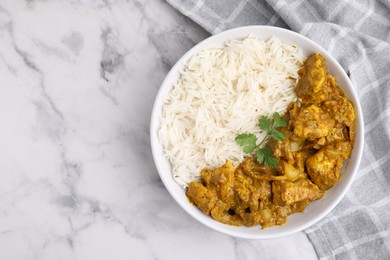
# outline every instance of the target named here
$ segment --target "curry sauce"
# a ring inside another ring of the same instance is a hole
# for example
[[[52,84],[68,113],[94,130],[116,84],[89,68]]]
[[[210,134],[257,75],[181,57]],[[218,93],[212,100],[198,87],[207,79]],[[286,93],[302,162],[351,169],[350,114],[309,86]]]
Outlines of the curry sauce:
[[[300,78],[295,90],[298,100],[289,104],[284,117],[288,122],[288,127],[277,129],[285,134],[286,139],[282,141],[271,140],[265,145],[271,148],[275,157],[280,161],[276,169],[267,168],[259,164],[254,157],[249,157],[236,167],[228,160],[225,165],[213,170],[205,169],[201,171],[201,182],[191,182],[186,191],[187,198],[201,210],[216,220],[229,225],[242,226],[252,226],[260,224],[264,228],[286,223],[288,216],[296,212],[303,212],[310,203],[321,198],[325,192],[337,183],[341,175],[341,168],[345,160],[349,158],[353,147],[354,137],[355,111],[351,102],[345,97],[344,93],[337,85],[333,76],[327,73],[326,60],[319,54],[313,54],[304,62],[303,66],[299,71]]]

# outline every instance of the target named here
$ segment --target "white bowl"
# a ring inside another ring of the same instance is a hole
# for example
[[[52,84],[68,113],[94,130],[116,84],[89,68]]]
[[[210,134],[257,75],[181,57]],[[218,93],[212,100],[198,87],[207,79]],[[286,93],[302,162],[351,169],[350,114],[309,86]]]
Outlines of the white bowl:
[[[330,54],[317,44],[304,36],[288,30],[275,27],[265,26],[249,26],[229,30],[210,37],[199,43],[190,50],[175,64],[166,77],[161,86],[155,101],[151,119],[150,134],[152,152],[156,167],[165,186],[171,195],[184,210],[197,220],[207,226],[213,229],[232,236],[251,239],[264,239],[280,237],[300,231],[309,227],[321,219],[326,215],[338,204],[345,194],[350,186],[357,171],[361,158],[363,149],[364,137],[364,130],[362,113],[358,98],[347,75],[335,59]],[[218,222],[202,212],[190,203],[185,195],[185,191],[175,182],[172,176],[170,163],[164,156],[162,146],[158,139],[159,120],[161,116],[163,103],[173,86],[173,83],[177,81],[179,77],[179,72],[192,55],[202,50],[220,46],[225,42],[234,39],[241,39],[246,37],[250,34],[265,40],[275,36],[283,42],[287,43],[294,44],[301,48],[306,56],[316,52],[321,54],[327,59],[328,72],[334,75],[340,87],[344,90],[347,97],[354,103],[357,114],[356,125],[356,138],[353,151],[347,168],[343,173],[337,185],[328,191],[322,199],[311,203],[304,214],[297,213],[289,216],[286,224],[282,226],[273,227],[261,230],[259,225],[254,227],[238,227],[226,225]]]

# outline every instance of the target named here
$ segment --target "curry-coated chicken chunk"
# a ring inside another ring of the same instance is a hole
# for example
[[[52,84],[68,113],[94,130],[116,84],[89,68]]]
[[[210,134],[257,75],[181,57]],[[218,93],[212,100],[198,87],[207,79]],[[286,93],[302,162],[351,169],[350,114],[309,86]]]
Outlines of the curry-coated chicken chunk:
[[[205,213],[210,214],[211,210],[217,205],[218,200],[226,204],[231,204],[233,197],[233,189],[234,168],[233,164],[228,160],[225,165],[214,170],[214,171],[207,169],[202,170],[201,174],[201,178],[203,183],[191,182],[188,186],[187,192],[186,193],[187,197]]]
[[[210,212],[214,207],[217,201],[215,192],[206,188],[203,184],[196,182],[191,182],[188,186],[186,194],[189,199],[200,209],[206,214],[210,214]]]
[[[217,203],[216,207],[213,208],[210,213],[213,218],[218,221],[225,224],[236,226],[241,226],[245,224],[244,219],[243,221],[242,217],[237,214],[235,214],[234,210],[231,209],[224,204],[222,203]]]
[[[300,179],[296,182],[286,181],[274,181],[272,185],[273,198],[273,202],[278,205],[282,206],[287,205],[307,199],[311,201],[316,200],[322,197],[322,191],[308,179]]]
[[[324,57],[317,53],[310,56],[305,62],[303,67],[299,70],[300,79],[295,89],[295,91],[298,97],[301,98],[304,103],[320,103],[328,98],[327,79],[327,71]]]
[[[326,190],[332,187],[336,184],[339,179],[341,173],[340,170],[343,164],[344,160],[350,156],[351,150],[351,144],[348,142],[334,142],[334,143],[323,148],[318,152],[312,156],[308,158],[306,162],[307,172],[313,182],[322,190]]]
[[[328,114],[324,112],[321,108],[315,105],[310,105],[310,106],[303,108],[296,113],[290,113],[292,121],[291,121],[294,128],[294,134],[298,137],[303,139],[307,139],[311,141],[322,137],[327,136],[331,129],[334,124],[334,120],[332,120]]]
[[[335,78],[331,75],[327,75],[328,78],[327,83],[329,91],[330,89],[330,94],[328,99],[324,101],[322,106],[325,111],[333,118],[339,123],[350,127],[354,124],[356,116],[353,104],[346,98],[344,93],[337,85]]]
[[[329,115],[333,117],[338,123],[343,124],[347,126],[352,126],[355,120],[355,115],[354,108],[352,104],[347,98],[340,96],[336,99],[329,100],[324,102],[323,106],[325,111],[327,111]]]
[[[205,183],[207,188],[216,192],[217,197],[224,203],[231,205],[233,198],[233,183],[235,167],[233,165],[229,160],[224,165],[213,170],[213,171],[209,170],[205,170],[200,173]]]

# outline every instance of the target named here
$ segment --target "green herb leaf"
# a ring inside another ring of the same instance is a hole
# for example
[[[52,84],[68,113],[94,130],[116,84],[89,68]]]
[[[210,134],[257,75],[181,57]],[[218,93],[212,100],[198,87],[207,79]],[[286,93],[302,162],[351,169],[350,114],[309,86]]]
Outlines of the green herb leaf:
[[[267,117],[263,115],[263,116],[260,117],[258,124],[259,128],[264,131],[268,133],[270,130],[272,124],[271,120]]]
[[[241,134],[237,136],[236,136],[235,140],[237,144],[238,144],[243,147],[243,151],[246,153],[251,153],[255,150],[256,146],[256,136],[253,134]]]
[[[276,168],[278,165],[278,160],[277,158],[273,156],[273,152],[270,147],[266,147],[258,150],[256,154],[256,159],[260,164],[264,163],[265,166],[269,168]]]
[[[259,164],[263,164],[265,155],[264,154],[262,150],[263,149],[259,149],[256,154],[256,159]]]
[[[269,168],[277,168],[278,166],[278,159],[274,156],[268,156],[264,158],[264,165]]]
[[[287,120],[281,117],[278,112],[275,112],[273,115],[273,122],[274,120],[273,128],[282,127],[286,127],[288,124]]]
[[[281,141],[286,139],[286,138],[285,134],[277,130],[272,130],[269,134],[271,137],[278,141]]]
[[[285,140],[286,138],[285,134],[280,131],[276,130],[277,127],[286,127],[288,124],[287,120],[281,117],[276,111],[270,119],[266,116],[261,116],[258,122],[258,126],[261,130],[265,131],[267,135],[263,139],[257,146],[256,143],[256,136],[253,134],[241,134],[236,137],[235,140],[239,145],[243,147],[243,151],[246,153],[256,153],[256,158],[257,162],[264,165],[269,168],[278,168],[278,159],[274,156],[271,148],[267,147],[261,149],[261,145],[271,137],[276,140],[279,141]]]
[[[267,147],[259,149],[263,153],[265,157],[273,156],[273,152],[271,148]]]

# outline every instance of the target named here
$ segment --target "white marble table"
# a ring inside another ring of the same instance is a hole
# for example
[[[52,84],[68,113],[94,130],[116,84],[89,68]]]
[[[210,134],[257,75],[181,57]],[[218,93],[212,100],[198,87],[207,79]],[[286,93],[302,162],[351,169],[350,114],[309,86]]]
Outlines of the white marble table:
[[[303,232],[285,238],[263,241],[251,241],[232,238],[211,230],[195,221],[178,206],[162,185],[152,160],[148,133],[151,109],[160,84],[171,66],[183,53],[209,35],[162,0],[97,1],[93,0],[24,1],[4,0],[0,2],[0,73],[2,81],[0,89],[0,147],[0,260],[28,259],[209,259],[316,259],[316,253]]]

